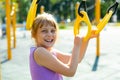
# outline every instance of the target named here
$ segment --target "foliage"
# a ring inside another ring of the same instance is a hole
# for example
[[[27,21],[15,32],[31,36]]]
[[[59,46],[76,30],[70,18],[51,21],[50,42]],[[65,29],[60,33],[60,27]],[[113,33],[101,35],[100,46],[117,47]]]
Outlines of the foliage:
[[[4,22],[3,21],[5,17],[5,14],[2,13],[5,13],[5,5],[4,7],[5,3],[4,2],[0,2],[0,21]]]
[[[27,15],[30,5],[30,0],[17,0],[18,6],[18,22],[22,22],[26,20]]]
[[[75,15],[75,7],[76,3],[81,1],[83,0],[41,0],[41,1],[38,6],[37,10],[37,14],[41,13],[40,12],[40,7],[42,4],[45,8],[45,12],[48,12],[53,14],[58,22],[60,22],[64,20],[65,22],[68,18],[72,21],[74,20],[76,16]],[[30,9],[30,5],[32,1],[33,0],[10,0],[12,5],[12,2],[16,2],[18,4],[17,11],[17,22],[24,22],[22,21],[26,20],[26,18],[28,13],[29,7]],[[93,6],[91,9],[87,10],[88,15],[91,21],[92,20],[96,17],[94,16],[95,12],[95,1],[97,0],[86,0],[87,6],[87,8],[91,8],[89,7]],[[116,1],[114,0],[101,0],[101,18],[103,18],[106,13],[106,12],[110,5],[111,5]],[[5,0],[0,0],[0,18],[2,18],[2,20],[5,16]],[[118,18],[120,21],[120,17],[118,12],[120,12],[120,5],[117,11]]]
[[[115,1],[116,0],[103,0],[101,3],[101,17],[104,17],[105,13],[106,15],[107,10]]]
[[[101,17],[104,17],[106,13],[108,8],[112,5],[113,5],[113,2],[114,4],[116,0],[102,0],[101,5]],[[116,13],[118,17],[117,18],[119,21],[120,19],[120,17],[118,12],[120,12],[120,6],[118,6]]]

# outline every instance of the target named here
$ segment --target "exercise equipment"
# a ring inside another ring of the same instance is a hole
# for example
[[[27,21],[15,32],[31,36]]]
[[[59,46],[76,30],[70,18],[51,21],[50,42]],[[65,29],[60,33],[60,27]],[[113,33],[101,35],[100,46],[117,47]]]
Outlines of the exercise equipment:
[[[29,30],[31,29],[35,16],[36,16],[37,6],[40,1],[41,0],[33,0],[29,10],[28,12],[26,24],[26,29]]]
[[[95,34],[99,34],[100,32],[105,26],[108,22],[112,16],[113,15],[114,15],[118,6],[118,2],[116,2],[111,6],[109,7],[106,14],[102,20],[103,21],[99,21],[101,22],[97,25],[97,29],[98,29],[95,33]]]
[[[79,6],[76,19],[74,25],[74,34],[75,36],[79,34],[80,25],[78,25],[82,22],[85,22],[88,26],[88,30],[86,35],[85,36],[83,40],[85,41],[89,39],[91,35],[92,26],[88,17],[86,10],[86,2],[87,1],[83,0]],[[103,21],[99,21],[101,22],[97,25],[97,29],[95,33],[95,34],[99,34],[102,29],[103,29],[110,19],[113,14],[115,13],[118,6],[118,2],[115,2],[111,7],[110,5],[110,9],[109,7],[107,13],[102,20]]]
[[[10,0],[6,0],[6,19],[7,17],[6,21],[6,25],[7,39],[7,43],[8,47],[7,50],[8,56],[8,60],[12,59],[12,55],[11,46],[11,36],[10,29],[11,21],[10,17],[11,19],[10,12]]]
[[[12,6],[11,13],[10,12],[11,20],[11,24],[13,31],[13,47],[16,48],[16,7],[15,2]]]
[[[86,10],[86,1],[82,1],[78,9],[77,15],[74,25],[74,35],[77,36],[75,35],[79,34],[80,25],[78,25],[82,22],[85,22],[88,26],[88,31],[84,39],[85,42],[89,37],[90,37],[91,33],[92,26],[88,17]],[[80,10],[83,9],[85,10]],[[83,7],[83,8],[82,9],[82,7]]]

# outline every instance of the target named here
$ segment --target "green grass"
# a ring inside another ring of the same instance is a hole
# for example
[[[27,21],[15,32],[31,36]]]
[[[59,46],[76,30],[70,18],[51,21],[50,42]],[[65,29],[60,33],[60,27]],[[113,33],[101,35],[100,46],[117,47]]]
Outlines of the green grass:
[[[70,23],[60,23],[58,24],[59,28],[60,29],[65,30],[69,29],[73,29],[74,25]]]

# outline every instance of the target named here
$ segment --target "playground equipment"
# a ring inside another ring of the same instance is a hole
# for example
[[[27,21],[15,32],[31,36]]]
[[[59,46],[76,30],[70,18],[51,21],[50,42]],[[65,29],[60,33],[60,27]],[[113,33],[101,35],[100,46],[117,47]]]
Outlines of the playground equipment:
[[[88,26],[88,31],[84,39],[84,41],[88,40],[91,35],[91,33],[92,27],[89,19],[87,15],[86,8],[86,1],[82,1],[80,5],[79,4],[79,8],[76,8],[79,10],[75,12],[77,12],[76,15],[77,16],[75,21],[74,28],[74,34],[75,36],[79,34],[80,25],[79,25],[82,21],[86,23]],[[107,13],[102,20],[102,22],[101,20],[97,26],[97,29],[95,33],[95,34],[99,34],[100,32],[105,26],[108,22],[112,15],[115,13],[118,6],[118,2],[116,2],[108,9]],[[99,56],[99,54],[96,55]],[[99,37],[98,40],[99,42]],[[97,53],[99,53],[98,51]],[[99,46],[98,47],[99,49]]]
[[[100,1],[102,0],[96,0],[95,11],[96,12],[95,15],[95,21],[97,25],[100,21],[100,11],[101,13],[100,8]],[[96,53],[98,57],[100,54],[100,33],[96,39],[96,44],[97,48],[96,46]]]
[[[16,7],[14,3],[12,6],[11,15],[10,13],[11,17],[11,22],[13,30],[13,47],[16,48]]]
[[[82,1],[82,2],[79,7],[77,13],[78,11],[77,15],[74,25],[74,35],[77,36],[75,35],[79,34],[79,27],[80,29],[79,24],[80,23],[83,21],[87,23],[86,24],[88,25],[88,32],[84,39],[85,42],[90,36],[91,34],[90,30],[91,32],[92,27],[90,26],[92,26],[88,17],[87,13],[85,12],[86,10],[86,5],[85,1]],[[84,6],[83,10],[84,8],[84,10],[80,11],[82,12],[79,12],[82,6]]]
[[[16,28],[16,10],[15,5],[12,5],[12,10],[10,10],[10,5],[11,7],[10,2],[10,0],[6,0],[6,23],[7,37],[7,41],[8,49],[7,47],[8,51],[7,49],[8,53],[7,51],[8,55],[8,59],[9,61],[12,57],[11,48],[11,32],[10,31],[11,27],[9,26],[11,26],[11,22],[12,22],[13,30],[13,34],[14,44],[13,44],[15,49],[16,45],[16,32],[15,34]],[[11,18],[12,18],[12,19],[11,20]]]
[[[88,38],[92,35],[90,34],[91,32],[92,27],[90,21],[86,12],[86,1],[82,1],[78,9],[78,13],[75,21],[74,28],[74,35],[77,36],[75,35],[79,34],[79,30],[80,28],[79,23],[83,22],[82,21],[86,23],[88,26],[88,31],[84,39],[84,41],[88,40]],[[107,13],[102,20],[97,26],[97,30],[96,30],[95,34],[99,34],[100,32],[105,26],[108,22],[111,17],[115,12],[118,5],[117,1],[116,3],[113,4],[115,5],[113,5],[108,9]],[[82,10],[81,9],[82,6],[84,6]]]
[[[7,39],[7,47],[8,59],[9,61],[12,57],[11,46],[11,36],[10,27],[12,22],[13,30],[13,36],[14,42],[13,40],[14,43],[13,44],[15,49],[16,45],[16,32],[15,34],[16,28],[16,8],[14,4],[12,6],[12,10],[10,10],[10,5],[11,7],[10,2],[10,0],[6,0],[6,31],[7,35],[6,33]],[[0,80],[2,80],[2,72],[1,69],[2,71],[1,66],[1,58],[0,60]]]
[[[89,19],[87,15],[86,8],[86,1],[82,1],[81,4],[77,3],[76,6],[76,18],[74,26],[74,34],[75,36],[79,34],[80,25],[79,25],[83,20],[88,26],[88,30],[87,34],[86,34],[84,39],[82,40],[86,41],[91,35],[92,26],[91,25]],[[101,22],[100,19],[100,0],[97,0],[96,5],[97,3],[96,9],[97,13],[96,14],[96,20],[98,24],[97,26],[97,30],[96,30],[95,34],[99,34],[101,31],[105,26],[108,22],[112,15],[114,15],[114,13],[115,13],[118,6],[118,2],[116,2],[111,6],[109,7],[107,12],[103,19],[102,20]],[[99,39],[100,34],[97,38],[97,43],[96,52],[96,56],[95,61],[93,66],[92,71],[96,71],[97,67],[100,54],[100,48],[99,50],[100,46],[99,47],[100,43],[100,37]],[[78,6],[79,4],[79,8]],[[81,8],[82,6],[82,10]]]
[[[12,57],[11,48],[11,39],[10,35],[11,37],[10,28],[10,23],[11,25],[10,16],[10,0],[6,0],[6,20],[7,18],[6,23],[7,36],[7,41],[8,45],[7,43],[8,47],[7,50],[8,48],[7,52],[8,50],[8,59],[9,61]]]
[[[40,1],[41,0],[33,0],[31,5],[27,16],[26,29],[29,30],[30,30],[33,23],[33,21],[36,15],[36,12],[37,6]]]
[[[95,11],[95,21],[97,25],[100,21],[100,0],[96,0]]]

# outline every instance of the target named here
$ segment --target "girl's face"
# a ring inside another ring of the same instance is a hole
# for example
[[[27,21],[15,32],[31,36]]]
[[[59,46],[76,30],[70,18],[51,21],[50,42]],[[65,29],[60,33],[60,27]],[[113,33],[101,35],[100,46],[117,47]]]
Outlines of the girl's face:
[[[57,29],[53,26],[47,25],[48,26],[43,26],[40,28],[38,28],[36,35],[36,40],[37,46],[46,47],[44,48],[51,49],[54,44],[56,40],[57,35],[56,30]]]

